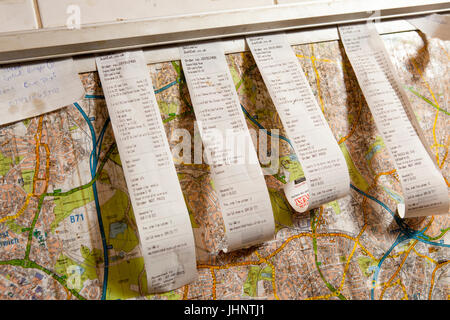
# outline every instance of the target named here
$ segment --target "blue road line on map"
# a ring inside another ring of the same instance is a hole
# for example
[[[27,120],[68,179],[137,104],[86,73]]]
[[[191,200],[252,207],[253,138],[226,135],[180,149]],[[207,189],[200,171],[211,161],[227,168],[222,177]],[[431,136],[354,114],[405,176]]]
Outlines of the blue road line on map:
[[[358,188],[352,184],[350,184],[350,187],[359,193],[376,202],[380,205],[393,216],[395,216],[395,213],[385,204],[376,198],[366,193]]]
[[[104,276],[102,294],[101,300],[105,300],[106,298],[107,286],[109,266],[109,259],[108,255],[106,239],[101,213],[96,185],[95,180],[92,186],[95,203],[100,232],[101,236],[104,255]],[[91,178],[94,179],[96,175],[97,161],[97,142],[96,138],[95,131],[90,120],[84,111],[79,104],[75,101],[74,105],[78,110],[81,114],[86,122],[90,130],[93,146],[93,150],[90,159],[93,158],[93,161],[90,161]]]
[[[427,244],[435,246],[439,246],[443,247],[450,248],[450,244],[447,244],[439,242],[435,242],[428,240],[423,239],[417,236],[413,236],[414,239],[425,244]]]
[[[371,296],[371,300],[374,300],[374,292],[379,273],[381,271],[381,267],[385,260],[390,254],[397,245],[406,240],[408,240],[408,238],[400,234],[395,241],[388,250],[383,256],[380,260],[375,270],[372,280]]]
[[[418,238],[416,235],[404,235],[400,234],[397,238],[396,240],[380,260],[376,268],[375,267],[375,272],[372,281],[371,296],[371,300],[374,300],[374,292],[379,273],[381,271],[381,267],[386,258],[390,255],[394,248],[402,242],[412,239],[414,239],[430,245],[437,246],[450,247],[450,245],[449,245],[442,243],[438,243]],[[425,231],[425,227],[422,231],[418,232],[419,233],[423,234],[424,230]]]
[[[269,136],[272,136],[285,141],[289,143],[293,149],[293,147],[291,141],[287,138],[286,137],[275,134],[273,134],[262,126],[257,120],[252,117],[242,104],[240,104],[243,112],[251,121],[261,129],[265,131]]]
[[[168,89],[173,86],[177,84],[178,82],[179,84],[181,80],[179,77],[178,79],[166,85],[159,89],[157,89],[153,92],[156,94],[157,94]]]
[[[386,211],[388,211],[395,220],[398,226],[406,233],[410,230],[411,230],[388,206],[381,201],[374,197],[366,193],[358,188],[352,184],[350,184],[350,187],[359,193],[381,205]]]
[[[426,230],[416,230],[412,229],[402,220],[385,204],[379,200],[374,197],[367,194],[353,185],[351,184],[351,188],[360,193],[379,204],[389,212],[395,219],[400,228],[400,230],[403,234],[419,241],[426,244],[445,247],[450,247],[450,245],[448,244],[438,242],[434,242],[426,239],[422,239],[421,237],[429,239],[429,236],[425,235],[424,232]]]
[[[110,121],[110,117],[108,117],[104,124],[103,128],[102,129],[99,137],[97,141],[98,151],[97,155],[97,159],[99,159],[100,158],[101,150],[102,145],[105,132],[109,125]]]
[[[85,99],[105,99],[104,95],[92,95],[86,94],[85,97]]]

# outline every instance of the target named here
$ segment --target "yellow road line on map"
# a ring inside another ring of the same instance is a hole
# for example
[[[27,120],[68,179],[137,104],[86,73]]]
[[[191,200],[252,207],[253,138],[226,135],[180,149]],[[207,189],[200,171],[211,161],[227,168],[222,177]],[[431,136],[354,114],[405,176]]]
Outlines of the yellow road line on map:
[[[316,61],[316,57],[314,55],[314,45],[312,44],[310,44],[311,52],[312,54],[310,58],[312,65],[314,71],[316,76],[317,94],[318,95],[321,106],[322,113],[323,112],[325,107],[324,104],[322,97],[320,81],[320,77],[315,61]]]
[[[402,282],[400,278],[398,278],[397,281],[393,282],[389,284],[384,283],[381,285],[386,285],[388,289],[389,288],[393,287],[397,285],[402,289],[404,295],[401,300],[409,300],[407,293],[406,288]]]
[[[365,224],[358,235],[356,239],[355,243],[349,256],[347,259],[346,264],[344,268],[343,276],[339,287],[335,292],[330,293],[326,295],[311,297],[305,300],[311,300],[328,299],[333,296],[337,296],[342,293],[341,292],[345,283],[346,274],[347,274],[349,268],[350,262],[355,252],[359,242],[359,240],[362,235],[367,227],[367,224]]]
[[[415,254],[420,257],[429,261],[434,264],[438,264],[436,263],[438,262],[433,259],[427,256],[420,253],[414,248],[412,249]]]
[[[40,153],[39,149],[41,145],[45,148],[46,152],[46,158],[45,183],[44,194],[47,190],[49,181],[50,171],[50,151],[48,145],[44,143],[41,143],[42,136],[43,116],[42,114],[39,118],[37,133],[36,133],[34,138],[36,142],[35,153],[36,151],[36,161],[35,172],[33,177],[32,186],[32,193],[27,195],[26,199],[24,204],[15,215],[11,216],[7,216],[1,219],[0,218],[0,223],[2,223],[9,220],[13,220],[18,218],[24,213],[27,208],[32,197],[38,197],[39,195],[35,193],[36,186],[36,182],[43,179],[38,179],[38,175],[40,167]]]
[[[440,108],[439,104],[431,88],[428,83],[424,77],[422,72],[418,66],[417,65],[414,58],[412,57],[411,56],[410,60],[415,69],[419,74],[422,80],[427,88],[433,99],[437,107]],[[438,144],[436,136],[436,126],[439,114],[439,109],[437,109],[433,125],[433,135],[434,145],[431,147],[436,146],[438,146]],[[440,165],[439,153],[437,147],[436,149],[436,156],[437,164]]]
[[[393,280],[397,276],[404,264],[409,254],[413,248],[418,242],[418,240],[415,240],[408,250],[406,252],[402,260],[400,265],[395,272],[391,277],[387,283],[382,290],[379,300],[382,300],[385,293],[385,292],[390,285]]]
[[[15,215],[11,216],[7,216],[1,219],[0,218],[0,223],[2,223],[6,221],[17,219],[19,217],[24,213],[28,206],[31,198],[36,195],[35,194],[35,182],[36,182],[39,169],[39,161],[40,163],[39,152],[40,140],[42,136],[42,130],[43,116],[42,114],[39,118],[37,133],[36,133],[34,138],[36,142],[35,153],[36,151],[36,163],[35,172],[33,178],[33,190],[31,194],[27,194],[25,202],[23,205]],[[47,166],[49,166],[49,160],[47,160]]]
[[[435,278],[435,274],[438,269],[450,263],[450,260],[447,260],[447,261],[437,264],[435,268],[432,273],[431,283],[428,298],[428,300],[431,300],[432,292],[434,286]],[[449,296],[446,298],[449,298],[450,294]]]
[[[405,285],[403,283],[399,277],[395,283],[394,282],[392,286],[398,285],[402,289],[403,295],[402,299],[400,300],[409,300],[409,299]]]
[[[31,194],[27,194],[27,196],[25,202],[21,208],[18,211],[15,215],[11,216],[7,216],[1,219],[0,218],[0,223],[4,223],[3,222],[16,219],[23,214],[23,213],[26,209],[32,196]]]
[[[247,261],[235,263],[231,263],[223,265],[215,265],[201,264],[197,265],[197,269],[209,269],[212,276],[213,283],[212,288],[212,294],[214,300],[216,296],[216,276],[214,270],[228,269],[232,267],[244,266],[255,265],[259,265],[263,263],[272,258],[284,249],[292,240],[297,239],[304,237],[308,237],[313,238],[313,235],[310,233],[299,233],[301,234],[294,235],[285,240],[282,245],[267,256],[257,261]],[[373,259],[376,260],[372,253],[365,248],[360,242],[358,238],[356,238],[340,233],[319,233],[314,236],[318,238],[323,237],[341,237],[357,242],[357,243],[363,251]]]
[[[294,235],[285,240],[282,245],[273,252],[267,256],[262,258],[258,261],[247,261],[235,263],[231,263],[219,266],[217,265],[213,265],[201,264],[197,265],[197,269],[202,269],[206,268],[210,270],[213,282],[212,287],[212,296],[215,301],[216,297],[216,286],[217,282],[216,277],[214,270],[227,269],[233,267],[255,265],[259,265],[265,262],[273,257],[283,250],[292,240],[297,239],[304,237],[308,237],[313,238],[313,235],[310,233],[299,233],[301,234]],[[352,237],[345,234],[337,233],[326,233],[322,234],[315,234],[315,237],[342,237],[351,240],[355,241],[365,253],[375,260],[377,259],[360,243],[359,238]],[[275,281],[275,273],[273,273],[273,281]]]
[[[357,127],[359,123],[360,118],[363,105],[362,100],[360,100],[357,116],[357,117],[350,131],[346,136],[341,138],[338,143],[339,144],[341,144],[351,137],[356,130]]]
[[[401,287],[404,294],[404,298],[403,296],[402,300],[409,300],[407,293],[406,287],[405,286],[401,280],[400,277],[397,282],[398,282],[398,283]]]
[[[185,285],[183,295],[183,300],[187,300],[188,298],[189,289],[189,285]]]
[[[366,229],[368,225],[366,223],[361,230],[357,237],[353,248],[348,258],[345,266],[342,280],[340,286],[336,292],[335,295],[337,296],[343,288],[345,282],[346,274],[348,271],[350,262],[356,250],[360,238]]]
[[[335,61],[330,59],[320,58],[315,58],[316,61],[321,62],[325,62],[330,63],[337,64],[339,63]],[[298,58],[311,59],[311,58],[312,57],[303,55],[299,54],[296,54],[296,55]]]

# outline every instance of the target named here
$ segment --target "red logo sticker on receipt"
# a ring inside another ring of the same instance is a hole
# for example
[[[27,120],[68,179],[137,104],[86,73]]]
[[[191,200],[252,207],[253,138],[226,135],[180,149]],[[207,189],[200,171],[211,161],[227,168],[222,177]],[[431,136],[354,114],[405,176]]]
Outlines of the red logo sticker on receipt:
[[[308,186],[305,178],[303,178],[290,182],[285,185],[284,190],[286,197],[291,205],[296,211],[301,213],[307,211],[309,204],[309,198],[310,198]]]

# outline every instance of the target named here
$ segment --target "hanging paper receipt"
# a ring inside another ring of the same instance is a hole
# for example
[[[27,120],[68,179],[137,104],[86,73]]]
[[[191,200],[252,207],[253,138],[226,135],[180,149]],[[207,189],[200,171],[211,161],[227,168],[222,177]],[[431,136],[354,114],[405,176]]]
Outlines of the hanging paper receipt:
[[[354,70],[360,86],[380,132],[393,159],[402,187],[404,202],[398,205],[398,214],[403,218],[443,214],[448,213],[449,206],[447,186],[436,164],[431,157],[431,153],[411,106],[382,41],[373,24],[371,23],[339,27],[339,32],[347,55]]]
[[[271,203],[263,174],[245,120],[225,57],[223,49],[220,42],[212,42],[204,44],[185,46],[180,48],[181,59],[201,137],[205,146],[207,158],[217,193],[225,225],[225,232],[228,246],[224,251],[228,251],[251,246],[272,238],[274,234],[274,221]]]
[[[197,276],[195,248],[193,234],[189,217],[173,161],[159,109],[154,93],[151,79],[142,51],[132,51],[98,57],[96,61],[124,171],[127,185],[137,224],[147,277],[149,293],[170,291],[195,280]]]
[[[48,61],[37,63],[29,63],[20,65],[6,66],[0,68],[0,125],[18,121],[50,112],[71,104],[84,97],[84,89],[77,73],[74,68],[72,58],[60,60]]]
[[[284,126],[293,148],[301,163],[306,178],[288,183],[285,187],[285,194],[292,207],[300,213],[349,194],[350,179],[345,159],[321,110],[308,83],[305,75],[292,49],[288,43],[285,34],[274,34],[261,36],[247,37],[248,44]]]

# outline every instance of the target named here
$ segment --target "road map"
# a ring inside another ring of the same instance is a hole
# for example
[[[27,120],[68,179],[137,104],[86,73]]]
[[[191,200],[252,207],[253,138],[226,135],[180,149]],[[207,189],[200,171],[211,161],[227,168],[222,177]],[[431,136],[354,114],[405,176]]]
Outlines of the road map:
[[[174,154],[174,160],[195,236],[199,278],[194,282],[170,292],[148,295],[146,276],[133,213],[98,74],[94,72],[80,74],[86,93],[84,99],[57,111],[9,125],[0,127],[0,299],[311,299],[410,299],[450,299],[450,215],[444,215],[401,220],[395,212],[396,205],[402,201],[401,187],[391,159],[366,103],[340,41],[330,41],[293,47],[316,98],[344,155],[350,172],[351,195],[304,213],[295,213],[283,195],[283,184],[302,178],[303,172],[250,52],[231,54],[226,57],[248,126],[270,142],[279,144],[278,171],[265,176],[276,224],[275,238],[261,245],[242,250],[225,253],[224,225],[208,164],[183,163],[184,154]],[[449,82],[449,64],[450,42],[427,38],[420,32],[405,32],[381,36],[411,102],[416,116],[448,186],[450,177],[448,154],[450,145]],[[194,138],[194,114],[180,61],[149,65],[156,96],[172,151],[182,140],[177,132],[184,128]]]

